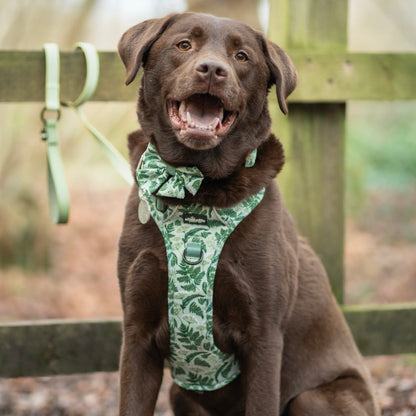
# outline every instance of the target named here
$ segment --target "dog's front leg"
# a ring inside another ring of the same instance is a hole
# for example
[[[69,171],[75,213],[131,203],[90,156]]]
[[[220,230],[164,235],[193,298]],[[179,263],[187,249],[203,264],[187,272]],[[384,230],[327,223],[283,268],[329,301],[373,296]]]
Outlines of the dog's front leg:
[[[120,416],[153,416],[155,406],[163,375],[163,356],[159,348],[165,337],[161,336],[164,321],[163,310],[167,310],[166,283],[161,273],[158,258],[149,251],[145,251],[138,256],[130,268],[127,276],[124,295],[123,343],[120,361]]]
[[[124,328],[124,335],[120,366],[120,416],[149,416],[153,415],[163,375],[163,360],[157,356],[157,352],[151,351],[144,346],[138,344],[136,335],[134,329],[128,329]]]
[[[280,331],[272,334],[263,334],[260,340],[252,345],[243,363],[243,370],[245,374],[244,380],[246,385],[246,409],[245,416],[275,416],[279,415],[280,396],[280,382],[281,360],[283,348],[283,338]]]

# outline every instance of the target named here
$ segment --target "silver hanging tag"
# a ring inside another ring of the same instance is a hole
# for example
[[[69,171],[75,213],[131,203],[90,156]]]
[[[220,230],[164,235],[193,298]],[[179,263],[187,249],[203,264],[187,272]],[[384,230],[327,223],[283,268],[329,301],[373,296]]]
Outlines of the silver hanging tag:
[[[146,224],[149,220],[151,215],[150,212],[147,202],[143,200],[140,200],[138,207],[138,218],[141,224]]]

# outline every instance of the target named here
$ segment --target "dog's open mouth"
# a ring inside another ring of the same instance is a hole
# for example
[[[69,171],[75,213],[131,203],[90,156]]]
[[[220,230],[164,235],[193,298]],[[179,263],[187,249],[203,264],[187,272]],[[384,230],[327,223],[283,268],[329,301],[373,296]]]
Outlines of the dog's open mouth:
[[[168,100],[168,109],[169,115],[172,125],[175,130],[179,130],[179,138],[192,147],[203,149],[201,148],[211,147],[214,143],[218,142],[218,136],[222,136],[226,134],[233,124],[237,116],[237,112],[225,110],[221,100],[213,95],[207,94],[195,94],[182,101]]]

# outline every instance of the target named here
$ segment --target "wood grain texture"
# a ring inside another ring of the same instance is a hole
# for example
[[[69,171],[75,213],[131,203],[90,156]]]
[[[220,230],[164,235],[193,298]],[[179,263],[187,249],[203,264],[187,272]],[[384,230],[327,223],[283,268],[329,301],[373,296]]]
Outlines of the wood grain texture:
[[[121,319],[114,318],[110,320],[58,320],[32,321],[0,325],[0,377],[42,376],[51,375],[84,373],[104,371],[117,371],[121,341]],[[359,306],[347,306],[343,308],[345,316],[359,348],[364,355],[397,354],[415,353],[416,349],[416,332],[413,325],[416,320],[416,303],[407,305]]]
[[[0,102],[40,102],[44,101],[45,70],[44,55],[42,51],[0,51]],[[124,68],[117,54],[113,52],[99,52],[100,64],[100,77],[96,92],[92,99],[94,101],[134,101],[137,93],[137,85],[126,87],[124,83]],[[73,52],[61,52],[60,58],[61,76],[61,101],[73,101],[80,93],[84,84],[85,76],[85,64],[82,52],[77,51]]]
[[[356,53],[288,50],[299,72],[299,84],[295,91],[289,98],[289,102],[343,102],[349,100],[401,100],[416,99],[416,63],[416,53],[379,54]],[[0,51],[0,102],[44,102],[44,57],[42,51]],[[100,52],[100,80],[93,101],[135,101],[137,91],[138,79],[133,85],[126,87],[124,83],[124,69],[117,54],[113,52]],[[85,62],[80,51],[74,52],[61,52],[61,100],[66,101],[75,99],[81,91],[85,76]],[[274,95],[269,96],[274,100]]]
[[[343,302],[344,269],[343,265],[344,243],[344,174],[345,116],[346,106],[342,99],[336,103],[326,104],[289,105],[289,118],[285,122],[278,113],[272,112],[276,128],[286,125],[282,139],[287,156],[287,163],[279,179],[284,199],[298,226],[300,233],[306,236],[321,259],[328,273],[335,296],[339,302]],[[271,9],[271,39],[287,50],[296,49],[300,52],[317,53],[332,51],[345,53],[347,40],[347,20],[348,0],[328,2],[321,0],[271,0]],[[308,84],[307,78],[311,72],[307,67],[298,67],[299,79],[299,89]],[[321,80],[321,86],[325,92],[328,87],[328,80],[336,77],[323,71],[325,75]],[[306,64],[310,66],[314,62],[312,58],[306,58]],[[312,84],[316,85],[315,71]]]
[[[69,374],[103,371],[116,371],[118,367],[118,361],[121,342],[121,324],[119,318],[110,320],[100,320],[84,321],[62,320],[34,321],[18,323],[4,324],[0,326],[0,377],[41,376],[46,375]]]
[[[300,233],[306,236],[323,263],[331,280],[333,291],[339,301],[343,298],[343,284],[344,218],[344,144],[345,104],[293,104],[290,108],[290,134],[282,139],[285,151],[287,162],[278,181],[282,191],[284,200],[295,220]]]

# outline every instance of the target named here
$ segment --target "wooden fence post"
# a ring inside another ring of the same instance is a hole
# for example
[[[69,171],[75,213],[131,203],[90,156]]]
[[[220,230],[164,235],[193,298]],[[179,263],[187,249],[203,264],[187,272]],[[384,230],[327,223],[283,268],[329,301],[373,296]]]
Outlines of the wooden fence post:
[[[287,162],[282,173],[278,178],[285,202],[294,217],[300,232],[305,235],[323,262],[329,275],[334,293],[339,303],[343,302],[344,209],[344,156],[345,134],[345,102],[338,103],[321,103],[293,104],[289,106],[289,117],[285,121],[274,106],[271,107],[276,134],[281,138],[285,148]],[[287,51],[318,52],[345,52],[347,47],[347,26],[348,0],[270,0],[270,14],[269,37]],[[333,83],[333,79],[327,79],[328,87]],[[300,88],[302,84],[302,72],[299,76]]]

